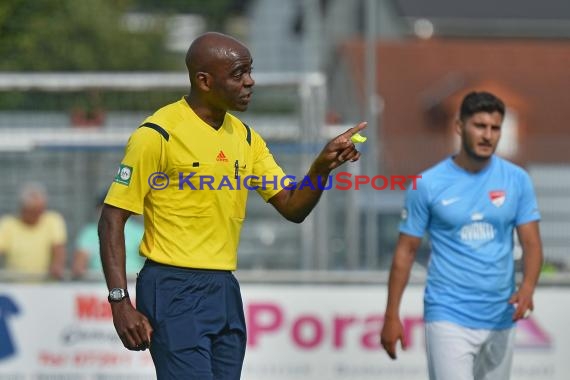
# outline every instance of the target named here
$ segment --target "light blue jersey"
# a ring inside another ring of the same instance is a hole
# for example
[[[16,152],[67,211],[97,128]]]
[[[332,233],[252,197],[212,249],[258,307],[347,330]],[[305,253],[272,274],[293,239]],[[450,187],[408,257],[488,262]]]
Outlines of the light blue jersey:
[[[540,216],[533,187],[529,175],[521,168],[494,155],[489,164],[479,173],[470,173],[458,166],[451,157],[422,173],[422,178],[418,180],[416,190],[408,189],[399,232],[421,238],[427,231],[431,244],[431,254],[424,300],[424,321],[450,321],[469,328],[500,329],[513,327],[512,315],[515,308],[507,302],[515,291],[513,248],[513,231],[516,226],[539,220]]]

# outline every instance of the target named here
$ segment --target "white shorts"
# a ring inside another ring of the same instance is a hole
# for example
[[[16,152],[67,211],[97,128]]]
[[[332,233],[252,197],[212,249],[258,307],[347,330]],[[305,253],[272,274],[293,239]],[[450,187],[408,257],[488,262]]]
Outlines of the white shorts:
[[[511,371],[515,333],[515,328],[500,330],[474,329],[466,328],[450,322],[428,322],[425,327],[429,376],[429,380],[509,380]]]

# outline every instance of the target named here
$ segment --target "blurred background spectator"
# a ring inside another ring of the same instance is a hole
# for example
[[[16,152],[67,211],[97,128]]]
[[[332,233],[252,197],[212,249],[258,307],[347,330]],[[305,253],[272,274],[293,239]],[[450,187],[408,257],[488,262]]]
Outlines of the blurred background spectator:
[[[11,215],[3,217],[0,221],[0,254],[5,255],[5,266],[6,270],[26,276],[32,276],[38,278],[49,277],[60,280],[64,277],[66,254],[67,231],[64,219],[58,212],[47,210],[47,197],[44,187],[39,184],[28,184],[22,189],[19,201],[20,205],[19,215]]]
[[[96,206],[93,218],[93,221],[84,226],[79,232],[75,242],[75,248],[73,256],[72,271],[73,278],[78,279],[89,277],[101,278],[102,272],[102,266],[99,253],[98,222],[104,200],[106,193],[102,193],[96,200]],[[128,219],[124,229],[125,239],[126,261],[126,269],[127,275],[136,275],[144,263],[143,257],[139,255],[139,246],[144,233],[144,227],[134,216]]]

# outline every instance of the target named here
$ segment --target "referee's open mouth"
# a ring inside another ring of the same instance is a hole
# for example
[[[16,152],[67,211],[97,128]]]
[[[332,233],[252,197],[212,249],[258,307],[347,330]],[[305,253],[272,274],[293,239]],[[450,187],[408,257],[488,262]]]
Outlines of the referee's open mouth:
[[[245,101],[248,102],[250,101],[252,96],[253,92],[249,92],[246,94],[241,96],[240,98]]]

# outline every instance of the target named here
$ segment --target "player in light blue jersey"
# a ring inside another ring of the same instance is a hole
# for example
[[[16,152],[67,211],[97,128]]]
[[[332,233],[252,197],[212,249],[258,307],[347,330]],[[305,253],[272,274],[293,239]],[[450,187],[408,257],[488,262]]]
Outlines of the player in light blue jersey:
[[[385,319],[381,334],[381,343],[391,358],[396,359],[396,345],[398,341],[405,347],[402,325],[399,314],[401,299],[422,238],[427,231],[431,242],[431,253],[424,299],[424,314],[429,374],[430,380],[505,380],[510,378],[514,337],[514,323],[533,310],[533,295],[542,264],[542,247],[538,224],[540,216],[532,183],[527,173],[521,168],[495,155],[505,111],[504,103],[492,94],[485,92],[472,92],[463,99],[457,124],[457,131],[461,138],[461,147],[458,153],[424,172],[415,189],[408,189],[400,227],[400,233],[390,273]],[[523,250],[524,275],[520,287],[516,288],[513,252],[513,232],[515,228]]]

